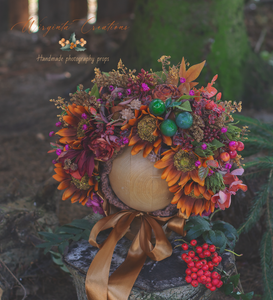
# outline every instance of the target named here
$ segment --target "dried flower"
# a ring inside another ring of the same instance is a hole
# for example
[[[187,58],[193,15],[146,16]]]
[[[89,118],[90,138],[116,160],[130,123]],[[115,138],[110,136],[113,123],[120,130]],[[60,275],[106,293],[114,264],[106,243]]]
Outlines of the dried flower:
[[[104,212],[102,207],[103,201],[103,199],[96,194],[93,194],[93,198],[89,197],[86,203],[87,208],[88,207],[92,207],[94,213],[100,213],[98,214],[104,215]]]
[[[171,97],[178,97],[181,95],[179,91],[176,86],[169,84],[160,84],[162,85],[157,85],[153,91],[152,90],[153,98],[155,99],[159,99],[163,101],[164,101]]]
[[[55,135],[55,133],[56,132],[52,131],[50,132],[49,133],[50,138],[51,137]]]
[[[129,120],[135,118],[133,111],[130,109],[125,109],[120,112],[122,118],[126,120]]]
[[[138,99],[136,99],[132,101],[129,106],[130,106],[131,109],[135,110],[139,110],[142,104],[140,100]]]
[[[143,83],[141,84],[143,91],[149,91],[150,89],[146,83]]]

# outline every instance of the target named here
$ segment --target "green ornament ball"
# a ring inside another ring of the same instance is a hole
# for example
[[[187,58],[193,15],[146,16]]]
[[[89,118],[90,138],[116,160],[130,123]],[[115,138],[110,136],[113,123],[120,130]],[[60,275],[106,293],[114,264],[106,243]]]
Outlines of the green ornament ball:
[[[177,115],[175,121],[178,127],[182,128],[183,129],[187,129],[191,127],[193,123],[193,119],[192,115],[188,112],[182,112]]]
[[[160,116],[161,115],[166,111],[166,107],[163,101],[159,99],[154,99],[149,105],[149,109],[152,114],[156,116]]]
[[[169,137],[174,136],[177,131],[177,127],[174,121],[173,121],[169,119],[165,120],[161,123],[160,129],[163,135],[164,135]]]

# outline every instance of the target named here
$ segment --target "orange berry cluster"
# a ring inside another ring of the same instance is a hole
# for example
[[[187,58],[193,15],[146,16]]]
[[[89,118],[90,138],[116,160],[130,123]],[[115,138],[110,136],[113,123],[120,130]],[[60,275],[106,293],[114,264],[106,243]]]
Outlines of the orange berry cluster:
[[[63,37],[59,42],[59,44],[63,47],[68,44],[70,44],[70,49],[76,48],[78,44],[83,47],[87,42],[82,37],[80,40],[76,40],[76,42],[75,43],[71,42],[71,44],[69,40],[65,40]]]
[[[214,291],[219,288],[223,285],[223,281],[221,281],[221,275],[217,272],[210,272],[222,261],[222,257],[217,254],[215,245],[210,245],[210,246],[206,243],[201,246],[194,247],[198,244],[196,240],[191,240],[190,244],[194,249],[185,253],[181,255],[182,259],[186,262],[188,267],[185,271],[187,275],[185,279],[187,283],[191,283],[192,287],[198,287],[199,283],[203,284],[212,291]],[[188,250],[188,244],[185,243],[181,246],[184,251]]]

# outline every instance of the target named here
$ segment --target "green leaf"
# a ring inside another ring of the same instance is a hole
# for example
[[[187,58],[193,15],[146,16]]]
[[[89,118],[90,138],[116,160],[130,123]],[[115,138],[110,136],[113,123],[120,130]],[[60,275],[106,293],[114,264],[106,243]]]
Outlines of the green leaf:
[[[233,283],[234,287],[237,287],[239,282],[240,276],[240,274],[235,274],[237,275],[234,275],[230,277],[229,276],[229,281]]]
[[[74,49],[77,51],[85,51],[86,49],[86,48],[79,45],[77,45]]]
[[[177,101],[179,101],[187,99],[192,99],[196,97],[202,97],[200,96],[194,96],[188,95],[184,95],[180,97]]]
[[[212,234],[209,236],[212,242],[216,247],[220,247],[220,248],[224,245],[225,245],[226,242],[226,238],[223,232],[218,230],[214,230],[214,234]]]
[[[69,242],[68,241],[64,241],[64,242],[60,244],[58,248],[60,253],[63,254],[65,249],[69,244]]]
[[[167,78],[165,73],[162,71],[160,71],[152,73],[156,75],[156,79],[160,80],[162,83],[166,82]]]
[[[61,241],[62,240],[59,235],[47,232],[37,232],[41,235],[45,237],[48,241],[53,242],[57,242],[57,243]]]
[[[217,148],[217,149],[221,147],[226,146],[218,140],[216,139],[215,139],[210,143]]]
[[[69,224],[68,225],[78,228],[91,230],[94,224],[91,223],[87,220],[83,219],[78,219],[74,220]]]
[[[77,234],[82,232],[82,229],[77,228],[73,228],[69,226],[63,226],[59,228],[54,232],[57,233],[64,233]]]
[[[201,180],[203,180],[207,177],[209,170],[207,167],[200,167],[198,171],[198,175]]]
[[[179,108],[189,112],[193,111],[192,110],[191,106],[189,101],[186,101],[180,105]]]
[[[60,48],[62,51],[71,51],[70,46],[70,44],[68,44]]]
[[[238,238],[238,234],[236,229],[230,224],[220,220],[219,220],[212,222],[212,229],[215,230],[219,230],[223,232],[227,238],[231,239],[231,241],[234,237]]]
[[[83,234],[83,232],[82,230],[79,234],[75,235],[72,239],[73,241],[77,241],[81,239]]]
[[[102,74],[108,77],[111,75],[107,72],[102,72]]]
[[[233,291],[233,284],[231,283],[225,283],[227,284],[223,284],[221,288],[218,290],[222,291],[225,295],[230,295]]]
[[[87,88],[85,91],[87,94],[90,90],[90,88]]]
[[[95,83],[91,90],[91,92],[90,96],[95,96],[98,100],[100,96],[99,93],[98,87],[96,83]]]
[[[72,43],[72,41],[75,45],[76,41],[75,33],[72,33],[69,39],[69,42]]]
[[[173,99],[169,98],[165,101],[165,104],[166,108],[169,108],[171,104],[172,100]]]
[[[246,294],[242,294],[241,296],[242,300],[251,300],[253,298],[254,294],[254,292],[250,292]]]
[[[82,234],[82,238],[86,240],[89,240],[90,232],[89,228],[88,230],[87,228]]]
[[[34,247],[41,248],[45,248],[50,247],[50,248],[55,245],[55,243],[49,242],[46,242],[39,244]]]
[[[187,233],[186,237],[191,240],[194,239],[198,238],[200,236],[206,231],[210,230],[210,228],[208,222],[206,227],[205,225],[205,227],[200,224],[197,225],[191,228]]]

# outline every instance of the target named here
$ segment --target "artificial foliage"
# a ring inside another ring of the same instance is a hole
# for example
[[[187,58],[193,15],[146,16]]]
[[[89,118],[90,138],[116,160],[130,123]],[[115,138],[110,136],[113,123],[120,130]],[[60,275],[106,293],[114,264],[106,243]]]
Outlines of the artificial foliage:
[[[172,203],[188,218],[192,214],[199,215],[212,213],[217,206],[223,209],[230,207],[231,197],[240,189],[246,191],[246,187],[237,176],[243,174],[240,151],[244,149],[243,141],[246,134],[246,129],[241,129],[233,122],[232,113],[241,110],[241,103],[221,100],[222,95],[214,86],[217,75],[204,87],[198,88],[196,80],[205,65],[205,61],[191,67],[183,58],[179,65],[170,67],[169,57],[163,56],[158,60],[162,65],[162,71],[150,72],[143,70],[137,76],[134,70],[128,70],[120,60],[117,69],[107,73],[95,68],[94,88],[85,90],[80,84],[76,93],[70,95],[70,103],[61,98],[53,101],[61,111],[57,125],[62,128],[56,132],[52,131],[50,135],[60,136],[58,140],[50,145],[54,148],[49,152],[56,152],[57,157],[54,161],[56,173],[53,177],[60,182],[58,189],[64,190],[62,200],[70,198],[72,202],[77,202],[97,208],[103,202],[98,195],[101,165],[109,160],[124,147],[131,147],[131,154],[135,155],[141,151],[144,157],[154,162],[154,167],[162,170],[162,179],[166,181],[173,196]]]

